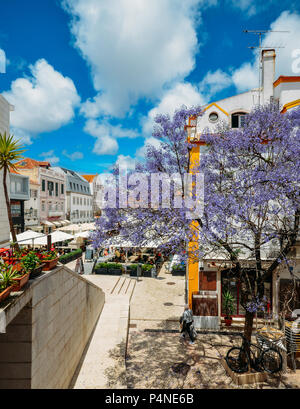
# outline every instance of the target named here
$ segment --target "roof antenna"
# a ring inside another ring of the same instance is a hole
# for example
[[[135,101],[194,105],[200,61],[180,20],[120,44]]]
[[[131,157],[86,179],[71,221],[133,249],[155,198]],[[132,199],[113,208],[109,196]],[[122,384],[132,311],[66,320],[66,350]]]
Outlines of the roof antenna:
[[[288,33],[291,31],[285,31],[265,30],[243,30],[244,33],[258,35],[259,37],[259,45],[257,46],[251,46],[247,48],[254,49],[258,49],[259,51],[259,68],[258,73],[259,77],[258,98],[258,105],[261,105],[261,97],[262,77],[262,50],[264,49],[273,48],[271,49],[285,48],[285,46],[262,46],[262,36],[268,33]]]

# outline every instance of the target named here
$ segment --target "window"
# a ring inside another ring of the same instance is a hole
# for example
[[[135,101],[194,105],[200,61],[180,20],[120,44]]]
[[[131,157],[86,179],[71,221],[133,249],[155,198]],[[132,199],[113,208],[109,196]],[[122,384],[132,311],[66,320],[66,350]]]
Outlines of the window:
[[[77,204],[75,202],[76,199],[73,195],[73,205]]]
[[[63,196],[64,192],[64,184],[62,184],[61,187],[61,193]]]
[[[234,128],[239,128],[244,127],[245,122],[245,118],[246,114],[245,112],[238,112],[231,115],[231,127]]]
[[[214,123],[218,121],[218,117],[219,118],[217,113],[215,112],[213,112],[209,114],[209,118],[210,122]]]
[[[50,195],[53,195],[54,185],[54,183],[50,181],[48,181],[48,193],[49,191]]]
[[[42,202],[42,207],[41,205],[42,208],[43,213],[45,210],[45,202]]]
[[[42,191],[45,192],[46,190],[46,184],[44,178],[42,181]]]
[[[57,197],[58,195],[58,183],[55,183],[55,191]]]

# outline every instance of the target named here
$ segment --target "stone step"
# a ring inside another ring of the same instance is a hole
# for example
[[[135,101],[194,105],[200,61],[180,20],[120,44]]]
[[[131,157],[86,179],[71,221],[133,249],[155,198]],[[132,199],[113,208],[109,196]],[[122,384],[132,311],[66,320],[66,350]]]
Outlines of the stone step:
[[[112,288],[111,293],[111,294],[115,295],[119,295],[118,294],[120,290],[123,285],[126,278],[125,278],[121,276],[120,276],[117,281],[114,287]]]

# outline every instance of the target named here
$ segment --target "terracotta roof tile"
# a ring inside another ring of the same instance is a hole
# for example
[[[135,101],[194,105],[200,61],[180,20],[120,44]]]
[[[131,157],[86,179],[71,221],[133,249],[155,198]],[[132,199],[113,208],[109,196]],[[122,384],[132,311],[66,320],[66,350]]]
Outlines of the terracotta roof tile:
[[[42,167],[47,166],[51,167],[50,163],[48,162],[43,161],[39,161],[29,158],[24,158],[24,159],[17,162],[16,163],[15,165],[21,169],[32,169],[38,167]]]
[[[81,175],[90,183],[92,183],[95,177],[99,175],[97,174],[93,175]]]

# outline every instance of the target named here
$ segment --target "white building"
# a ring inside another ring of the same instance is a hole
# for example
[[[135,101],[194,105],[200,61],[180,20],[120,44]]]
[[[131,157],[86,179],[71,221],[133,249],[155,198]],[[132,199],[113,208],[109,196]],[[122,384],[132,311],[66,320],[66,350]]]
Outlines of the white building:
[[[243,127],[245,115],[250,112],[255,106],[267,104],[271,102],[277,103],[283,113],[300,105],[300,76],[280,76],[275,81],[275,69],[276,57],[275,50],[262,50],[262,58],[261,87],[217,101],[212,102],[205,106],[203,114],[195,118],[190,118],[188,130],[190,141],[195,142],[200,144],[200,157],[202,152],[205,148],[205,144],[201,140],[201,136],[207,129],[211,132],[217,134],[219,126],[225,125],[225,126],[233,129]],[[211,291],[216,294],[217,302],[217,313],[219,317],[224,315],[222,300],[222,289],[227,284],[231,286],[230,289],[235,298],[235,315],[239,317],[243,317],[244,313],[239,300],[239,284],[233,279],[228,278],[225,271],[220,271],[225,259],[220,258],[215,254],[209,259],[205,257],[200,270],[200,262],[197,269],[192,267],[192,264],[189,264],[188,276],[191,283],[189,290],[189,296],[195,291]],[[290,273],[286,270],[282,271],[275,271],[270,282],[265,284],[265,289],[271,301],[273,312],[275,315],[278,310],[280,295],[280,290],[285,280],[290,279]],[[299,245],[297,249],[293,249],[295,264],[294,273],[300,275],[300,264],[299,262],[300,250]],[[269,247],[265,259],[272,258],[272,247]],[[193,287],[193,280],[201,275],[202,278],[196,279]]]
[[[77,173],[71,170],[65,168],[59,167],[51,168],[61,174],[65,176],[66,180],[66,209],[67,219],[74,223],[79,223],[90,222],[94,221],[93,208],[93,197],[91,193],[90,186],[86,179]]]
[[[3,183],[3,172],[4,171],[0,170],[0,248],[9,245],[10,237],[10,231],[6,205],[4,194]],[[0,94],[0,133],[5,133],[3,132],[9,133],[10,115],[10,111],[13,111],[13,106],[9,104],[7,100]],[[7,182],[7,186],[9,186],[9,176],[8,174]]]
[[[98,174],[94,174],[96,175],[82,175],[88,182],[90,186],[91,195],[93,196],[93,216],[96,217],[100,217],[101,213],[101,211],[99,203],[99,197],[102,197],[103,187],[101,183],[100,178]]]
[[[36,230],[44,231],[44,233],[49,233],[56,228],[64,225],[66,217],[65,210],[66,205],[65,203],[66,199],[65,188],[66,182],[65,175],[60,172],[56,172],[54,167],[53,169],[49,162],[36,161],[36,160],[29,158],[25,158],[18,162],[17,161],[18,173],[28,176],[31,182],[32,197],[30,203],[26,204],[25,211],[27,219],[27,226],[29,227],[28,222],[33,219],[31,216],[39,215],[39,223],[43,226],[36,226],[36,223],[31,223],[29,228]],[[37,190],[33,188],[34,183],[38,189],[38,193],[34,192]]]
[[[212,102],[204,107],[204,114],[197,119],[196,128],[190,128],[190,135],[191,141],[196,141],[201,139],[201,133],[207,128],[211,131],[215,130],[217,125],[223,123],[233,128],[238,128],[243,126],[244,115],[250,112],[258,104],[262,105],[272,102],[278,103],[283,112],[300,105],[300,76],[280,76],[275,80],[275,67],[276,57],[275,50],[262,50],[262,60],[261,89],[258,88],[220,100]]]

